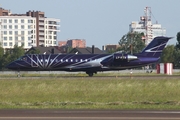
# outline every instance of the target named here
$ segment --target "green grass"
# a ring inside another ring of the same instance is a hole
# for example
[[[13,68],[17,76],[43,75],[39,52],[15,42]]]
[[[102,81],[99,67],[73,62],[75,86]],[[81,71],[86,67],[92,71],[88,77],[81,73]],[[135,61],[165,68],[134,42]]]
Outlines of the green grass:
[[[52,77],[54,78],[30,79],[15,79],[9,80],[5,79],[0,81],[0,109],[31,108],[45,108],[52,109],[50,108],[71,109],[180,109],[180,80],[176,79],[167,80],[169,79],[157,80],[159,79],[149,80],[128,79],[117,77],[119,78],[98,78],[80,77],[58,78]]]
[[[84,72],[74,73],[73,72],[70,74],[58,74],[54,73],[56,74],[51,73],[47,74],[39,74],[38,71],[35,75],[34,73],[20,72],[21,77],[61,77],[72,76],[85,77],[89,76]],[[113,72],[115,73],[111,72],[109,73],[107,72],[99,72],[96,74],[93,75],[96,76],[113,76],[117,77],[126,76],[130,76],[130,71],[128,72],[124,72],[126,73],[120,72]],[[151,76],[155,76],[153,75],[160,76],[164,76],[164,74],[156,74],[156,71],[152,72],[154,73],[133,73],[132,76],[147,76],[145,75]],[[17,72],[13,74],[0,74],[0,76],[1,78],[6,77],[6,78],[11,77],[9,78],[13,77],[17,77],[18,73]],[[180,74],[180,72],[176,72],[172,74],[175,75],[179,76]]]

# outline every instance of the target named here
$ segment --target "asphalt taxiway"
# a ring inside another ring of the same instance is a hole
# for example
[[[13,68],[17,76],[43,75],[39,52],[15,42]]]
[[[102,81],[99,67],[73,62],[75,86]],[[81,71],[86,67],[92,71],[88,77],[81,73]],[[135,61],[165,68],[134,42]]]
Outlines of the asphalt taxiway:
[[[0,120],[179,120],[180,118],[180,111],[165,111],[145,110],[61,110],[53,109],[49,110],[37,109],[22,109],[18,110],[0,110]]]

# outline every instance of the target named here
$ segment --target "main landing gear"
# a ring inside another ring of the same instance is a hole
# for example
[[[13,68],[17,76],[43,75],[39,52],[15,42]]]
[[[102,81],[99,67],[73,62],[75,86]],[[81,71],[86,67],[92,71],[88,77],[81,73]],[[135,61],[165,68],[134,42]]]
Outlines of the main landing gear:
[[[96,71],[92,72],[94,71],[86,71],[86,74],[88,74],[90,78],[91,77],[95,74],[93,73],[97,74],[97,72]]]

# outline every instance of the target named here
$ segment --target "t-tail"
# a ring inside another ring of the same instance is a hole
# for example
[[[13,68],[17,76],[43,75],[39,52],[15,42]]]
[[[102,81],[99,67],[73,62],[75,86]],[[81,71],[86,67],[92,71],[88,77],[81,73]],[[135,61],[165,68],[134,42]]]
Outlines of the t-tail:
[[[146,46],[148,47],[145,47],[141,53],[139,54],[143,56],[152,57],[159,58],[160,57],[162,52],[166,45],[169,40],[170,39],[173,37],[167,37],[159,36],[161,37],[156,37]]]

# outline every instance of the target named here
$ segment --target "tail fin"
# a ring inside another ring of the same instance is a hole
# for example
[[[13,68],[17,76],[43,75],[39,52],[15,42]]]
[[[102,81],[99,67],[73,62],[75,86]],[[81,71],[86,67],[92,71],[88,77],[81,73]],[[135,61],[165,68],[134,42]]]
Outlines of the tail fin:
[[[170,39],[172,38],[170,37],[166,37],[160,36],[162,37],[156,37],[147,45],[148,46],[144,48],[144,49],[140,54],[144,56],[153,57],[159,58],[164,48],[169,40]]]

